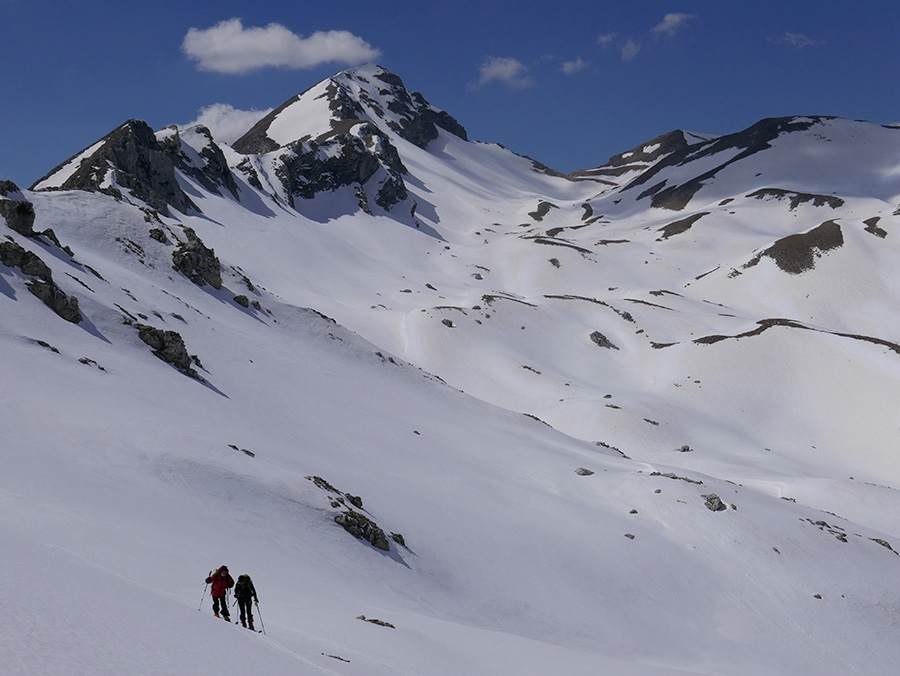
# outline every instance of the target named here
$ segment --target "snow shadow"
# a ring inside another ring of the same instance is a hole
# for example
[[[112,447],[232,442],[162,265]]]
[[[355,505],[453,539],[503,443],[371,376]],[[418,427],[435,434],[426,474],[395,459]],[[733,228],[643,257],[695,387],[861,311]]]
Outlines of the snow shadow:
[[[6,296],[12,300],[16,300],[16,296],[15,291],[11,285],[4,279],[5,275],[0,273],[0,293]]]

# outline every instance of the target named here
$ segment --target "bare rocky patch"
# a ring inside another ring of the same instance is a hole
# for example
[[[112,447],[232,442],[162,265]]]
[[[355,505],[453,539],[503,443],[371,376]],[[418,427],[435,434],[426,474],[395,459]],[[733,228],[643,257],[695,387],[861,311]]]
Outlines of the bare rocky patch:
[[[687,231],[701,218],[709,214],[709,212],[700,212],[687,217],[670,223],[657,231],[663,234],[657,241],[664,240],[676,235],[681,234]]]
[[[748,198],[753,198],[761,200],[768,199],[782,200],[787,199],[790,203],[790,211],[792,211],[802,204],[812,203],[813,207],[818,207],[827,206],[833,209],[837,209],[845,204],[844,200],[839,197],[808,193],[803,193],[787,190],[775,188],[763,188],[747,195]]]
[[[795,275],[814,269],[816,260],[825,252],[841,247],[844,243],[841,227],[835,220],[829,220],[807,232],[790,235],[777,241],[770,247],[743,266],[744,270],[757,264],[763,255],[771,258],[782,271]]]

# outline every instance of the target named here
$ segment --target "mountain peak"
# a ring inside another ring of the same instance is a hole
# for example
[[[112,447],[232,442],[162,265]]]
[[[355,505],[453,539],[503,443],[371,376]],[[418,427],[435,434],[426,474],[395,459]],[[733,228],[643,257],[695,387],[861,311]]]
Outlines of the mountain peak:
[[[123,189],[155,209],[166,214],[170,205],[183,213],[195,206],[179,186],[172,159],[158,142],[153,130],[143,120],[129,119],[99,141],[58,166],[32,186],[32,190],[80,190],[97,191],[121,197]]]
[[[399,76],[376,64],[365,64],[338,73],[288,100],[265,117],[233,144],[234,149],[245,154],[270,152],[297,142],[314,141],[321,143],[336,135],[345,133],[358,123],[371,122],[383,132],[395,134],[423,149],[439,135],[440,128],[467,141],[467,134],[463,126],[449,114],[430,105],[420,93],[408,91]]]

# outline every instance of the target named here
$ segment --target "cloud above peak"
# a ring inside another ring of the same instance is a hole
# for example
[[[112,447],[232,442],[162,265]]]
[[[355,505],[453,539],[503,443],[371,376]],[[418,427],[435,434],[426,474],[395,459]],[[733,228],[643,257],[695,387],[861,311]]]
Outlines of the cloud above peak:
[[[661,22],[651,29],[651,33],[658,36],[673,36],[685,27],[690,20],[696,18],[696,15],[692,15],[681,13],[668,13]]]
[[[624,61],[631,61],[636,58],[641,49],[640,44],[636,43],[631,39],[629,38],[621,48],[621,56]]]
[[[267,115],[273,109],[257,110],[243,110],[234,108],[231,104],[215,103],[201,109],[196,119],[186,125],[179,125],[183,130],[199,124],[208,128],[217,142],[231,144],[243,135],[257,122]]]
[[[522,62],[510,57],[487,57],[479,68],[480,76],[476,86],[482,86],[492,82],[500,82],[514,89],[519,89],[531,86],[533,82],[528,69]]]
[[[779,41],[780,44],[786,44],[799,49],[812,46],[820,45],[825,43],[813,39],[803,34],[788,32],[787,31]]]
[[[264,27],[245,27],[240,18],[231,18],[206,29],[190,28],[184,38],[181,48],[188,57],[196,62],[199,70],[230,74],[242,74],[269,67],[280,67],[292,69],[305,69],[332,62],[354,65],[376,59],[380,56],[380,51],[361,38],[346,31],[333,30],[316,32],[306,37],[297,35],[281,24],[271,23]]]

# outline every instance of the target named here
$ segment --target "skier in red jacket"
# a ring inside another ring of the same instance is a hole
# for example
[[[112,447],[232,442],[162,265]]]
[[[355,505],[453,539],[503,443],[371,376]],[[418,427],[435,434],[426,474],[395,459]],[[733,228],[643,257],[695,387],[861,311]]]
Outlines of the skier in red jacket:
[[[206,583],[212,583],[211,594],[213,601],[213,610],[216,617],[222,616],[226,621],[230,622],[230,615],[226,599],[227,592],[235,583],[234,579],[230,576],[227,566],[222,566],[206,578]]]

